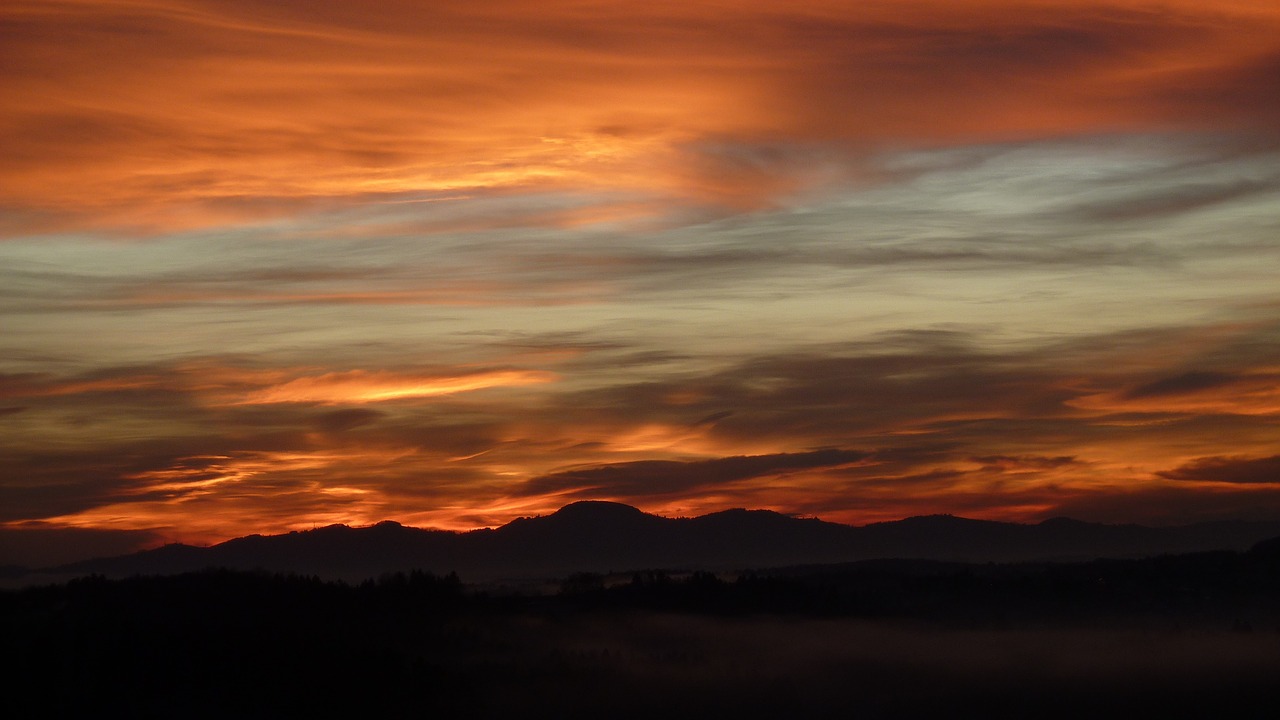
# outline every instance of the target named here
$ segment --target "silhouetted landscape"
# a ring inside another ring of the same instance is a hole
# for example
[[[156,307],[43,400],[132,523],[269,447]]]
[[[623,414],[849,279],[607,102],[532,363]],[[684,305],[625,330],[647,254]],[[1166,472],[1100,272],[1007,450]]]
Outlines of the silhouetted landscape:
[[[1269,718],[1280,714],[1280,37],[1278,0],[489,1],[0,0],[0,656],[6,661],[0,718],[700,718]]]
[[[456,573],[468,582],[534,581],[582,572],[628,571],[639,568],[682,570],[730,571],[887,558],[903,558],[966,562],[1070,561],[1221,550],[1242,550],[1261,540],[1280,534],[1280,522],[1221,522],[1165,528],[1087,523],[1061,518],[1028,525],[937,515],[857,527],[759,510],[730,510],[693,518],[664,518],[618,503],[589,501],[571,504],[548,516],[518,519],[499,528],[460,533],[409,528],[390,521],[359,529],[338,525],[282,535],[241,537],[208,548],[175,544],[144,552],[29,572],[16,568],[8,572],[18,583],[96,574],[108,577],[189,572],[209,567],[313,575],[324,579],[357,582],[391,572],[423,570],[441,574]]]
[[[641,565],[544,577],[546,584],[470,583],[459,574],[408,568],[355,582],[272,566],[323,551],[347,571],[359,554],[399,546],[406,552],[382,560],[402,563],[423,550],[411,541],[439,542],[449,536],[385,524],[366,529],[332,528],[271,538],[246,538],[208,549],[173,547],[85,566],[125,570],[125,560],[208,561],[202,570],[155,564],[116,580],[97,574],[0,593],[6,656],[17,661],[4,702],[6,716],[90,714],[109,707],[130,717],[273,717],[346,713],[387,717],[559,717],[830,716],[891,717],[978,713],[991,717],[1064,717],[1128,715],[1263,717],[1280,697],[1273,674],[1280,661],[1280,537],[1237,548],[1072,561],[963,561],[904,557],[716,571],[685,562],[678,568]],[[859,529],[742,510],[690,520],[664,520],[613,504],[589,504],[461,538],[524,544],[529,554],[560,547],[564,564],[656,556],[620,544],[628,531],[643,541],[669,531],[695,548],[726,553],[737,537],[754,553],[774,545],[772,557],[789,557],[827,534],[863,529],[911,547],[942,535],[966,553],[1019,531],[1029,540],[1009,553],[1084,552],[1084,538],[1122,538],[1110,549],[1136,551],[1159,531],[1055,521],[1032,527],[931,517]],[[259,569],[216,567],[218,559],[248,563],[247,547],[262,550]],[[1164,542],[1210,542],[1211,532],[1167,531]]]

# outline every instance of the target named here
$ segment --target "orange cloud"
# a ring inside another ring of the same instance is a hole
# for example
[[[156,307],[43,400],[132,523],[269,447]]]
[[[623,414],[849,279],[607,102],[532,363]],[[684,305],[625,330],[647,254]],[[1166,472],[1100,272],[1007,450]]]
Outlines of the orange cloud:
[[[423,3],[382,0],[355,13],[334,3],[180,2],[18,2],[0,8],[7,102],[0,114],[0,197],[9,209],[6,234],[82,228],[154,232],[287,216],[337,204],[480,188],[628,190],[680,205],[758,207],[811,185],[866,174],[855,159],[880,148],[1141,129],[1247,129],[1273,135],[1278,112],[1269,70],[1280,53],[1280,10],[1268,2],[1028,2],[1024,0],[771,3],[648,3],[588,7],[576,2]]]
[[[520,386],[553,382],[556,376],[548,372],[517,370],[494,371],[458,376],[420,377],[397,375],[392,373],[355,370],[294,379],[284,383],[266,387],[251,393],[233,404],[312,403],[332,404],[353,403],[367,403],[455,394],[489,388]]]

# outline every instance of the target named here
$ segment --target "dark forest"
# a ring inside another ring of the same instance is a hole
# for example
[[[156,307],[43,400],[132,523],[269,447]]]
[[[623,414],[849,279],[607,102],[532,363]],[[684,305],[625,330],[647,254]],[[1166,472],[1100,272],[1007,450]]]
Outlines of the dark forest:
[[[12,663],[2,709],[8,717],[119,712],[131,717],[290,717],[353,713],[368,717],[665,716],[916,716],[1061,717],[1133,715],[1263,717],[1280,697],[1273,675],[1280,658],[1280,544],[1269,540],[1244,553],[1227,551],[1076,563],[979,564],[885,560],[725,575],[647,571],[613,575],[582,573],[566,577],[551,591],[465,584],[455,575],[398,572],[360,583],[330,582],[307,576],[224,570],[110,580],[99,576],[0,593],[5,653]]]

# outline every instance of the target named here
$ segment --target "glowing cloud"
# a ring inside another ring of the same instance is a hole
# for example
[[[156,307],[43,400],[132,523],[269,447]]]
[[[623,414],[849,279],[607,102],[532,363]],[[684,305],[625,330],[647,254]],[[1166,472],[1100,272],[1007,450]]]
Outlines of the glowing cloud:
[[[834,178],[874,178],[874,164],[849,162],[887,145],[981,142],[1160,126],[1202,130],[1227,125],[1272,134],[1278,116],[1274,73],[1280,13],[1269,3],[982,1],[742,3],[643,3],[587,7],[577,2],[410,3],[385,0],[356,15],[335,3],[8,1],[2,9],[6,101],[0,132],[0,197],[15,211],[7,230],[85,228],[148,232],[292,216],[310,207],[488,188],[610,190],[624,188],[674,204],[755,209]]]
[[[447,395],[499,387],[516,387],[552,382],[557,378],[553,373],[519,370],[496,371],[458,376],[421,377],[405,376],[389,373],[354,370],[345,372],[337,372],[311,377],[302,377],[256,391],[236,403],[245,405],[284,403],[357,404]]]

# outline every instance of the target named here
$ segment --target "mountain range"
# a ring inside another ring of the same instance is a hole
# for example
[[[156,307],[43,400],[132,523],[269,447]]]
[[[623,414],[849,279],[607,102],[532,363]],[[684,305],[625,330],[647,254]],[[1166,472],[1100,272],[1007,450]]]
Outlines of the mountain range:
[[[1241,550],[1280,534],[1280,522],[1216,522],[1174,527],[1098,524],[1058,518],[1031,525],[933,515],[857,527],[768,511],[735,509],[692,518],[665,518],[617,502],[576,502],[546,516],[520,518],[498,528],[459,532],[410,528],[391,521],[358,528],[339,525],[272,536],[250,535],[207,547],[174,544],[128,555],[91,560],[27,573],[25,580],[98,574],[113,577],[186,572],[211,567],[315,575],[323,578],[356,581],[390,572],[419,569],[441,574],[455,572],[467,582],[560,578],[576,572],[622,572],[644,569],[728,571],[892,558],[907,558],[975,562],[1067,561],[1148,556],[1214,550]]]

